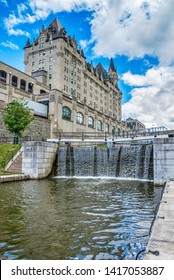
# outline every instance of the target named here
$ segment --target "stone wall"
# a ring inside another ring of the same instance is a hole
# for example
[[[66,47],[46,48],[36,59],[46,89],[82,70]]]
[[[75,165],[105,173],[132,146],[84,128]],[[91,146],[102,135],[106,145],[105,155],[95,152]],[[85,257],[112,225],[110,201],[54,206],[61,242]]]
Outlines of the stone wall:
[[[30,176],[30,178],[36,179],[43,178],[47,177],[50,173],[57,154],[58,144],[45,142],[39,142],[35,141],[33,142],[25,142],[23,143],[22,164],[22,173]]]
[[[154,139],[154,183],[157,184],[163,184],[168,180],[174,178],[174,138],[158,138]]]
[[[39,117],[35,117],[35,119],[24,132],[23,135],[24,136],[29,136],[32,141],[42,140],[43,137],[45,139],[50,138],[50,126],[51,128],[50,122],[48,119]],[[2,117],[3,109],[0,109],[0,138],[13,138],[13,135],[8,132],[6,128]],[[0,142],[2,142],[2,139],[0,139]]]

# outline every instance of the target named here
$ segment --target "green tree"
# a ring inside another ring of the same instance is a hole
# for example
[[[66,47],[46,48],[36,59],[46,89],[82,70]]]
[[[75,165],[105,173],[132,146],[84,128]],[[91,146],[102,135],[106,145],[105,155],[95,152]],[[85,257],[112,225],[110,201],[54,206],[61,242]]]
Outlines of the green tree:
[[[29,103],[22,100],[14,99],[16,100],[14,100],[6,106],[5,111],[3,114],[3,117],[5,125],[8,131],[9,131],[16,136],[17,136],[21,137],[23,132],[34,119],[34,118],[31,114],[30,109],[27,107],[27,103]]]

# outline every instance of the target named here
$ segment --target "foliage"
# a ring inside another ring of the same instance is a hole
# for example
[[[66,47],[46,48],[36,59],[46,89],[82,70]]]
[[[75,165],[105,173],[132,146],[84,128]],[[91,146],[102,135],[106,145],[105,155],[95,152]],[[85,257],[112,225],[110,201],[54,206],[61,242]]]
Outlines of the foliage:
[[[22,136],[22,134],[24,131],[28,126],[34,119],[35,118],[31,115],[30,110],[27,106],[27,102],[15,99],[16,100],[14,100],[6,106],[5,111],[3,114],[3,117],[6,128],[13,134],[18,136]]]
[[[103,148],[107,147],[107,144],[103,143],[101,144],[97,144],[98,149],[99,148]]]
[[[9,162],[18,151],[20,149],[21,145],[5,144],[1,144],[0,147],[0,172],[3,172],[4,170],[5,165]]]

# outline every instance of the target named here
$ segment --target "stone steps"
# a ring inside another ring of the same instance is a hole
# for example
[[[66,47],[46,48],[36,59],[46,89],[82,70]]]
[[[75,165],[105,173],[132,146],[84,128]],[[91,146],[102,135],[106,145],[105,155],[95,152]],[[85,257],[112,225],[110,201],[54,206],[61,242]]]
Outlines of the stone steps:
[[[12,173],[22,173],[22,153],[20,153],[20,155],[14,160],[10,166],[6,171]]]

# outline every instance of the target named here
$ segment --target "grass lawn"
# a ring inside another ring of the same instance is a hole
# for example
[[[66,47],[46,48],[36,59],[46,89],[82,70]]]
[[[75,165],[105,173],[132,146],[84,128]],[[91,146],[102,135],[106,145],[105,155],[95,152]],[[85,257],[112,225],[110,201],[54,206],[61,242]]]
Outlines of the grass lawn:
[[[15,144],[0,144],[0,174],[5,172],[4,169],[5,165],[10,161],[20,148],[22,146],[18,144],[13,145]]]

